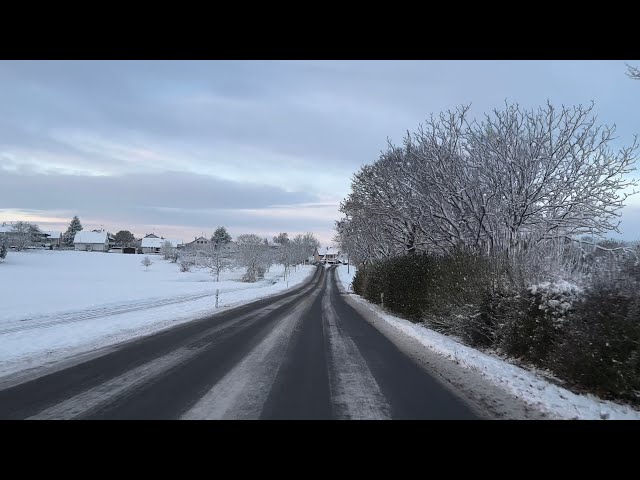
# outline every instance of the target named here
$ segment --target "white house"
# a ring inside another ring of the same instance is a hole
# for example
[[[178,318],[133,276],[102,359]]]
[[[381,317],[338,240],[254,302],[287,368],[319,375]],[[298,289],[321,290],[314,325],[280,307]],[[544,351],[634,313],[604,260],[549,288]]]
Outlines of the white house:
[[[314,258],[316,262],[326,263],[331,264],[340,263],[338,258],[340,255],[340,251],[333,247],[326,247],[324,248],[316,249],[314,253]]]
[[[74,246],[75,250],[88,251],[98,251],[107,252],[109,249],[109,240],[107,232],[95,232],[81,231],[76,233],[74,239]]]
[[[182,246],[184,244],[181,240],[166,238],[160,238],[148,236],[142,239],[141,246],[143,253],[148,254],[160,253],[161,249],[165,242],[170,242],[172,247],[176,249]]]

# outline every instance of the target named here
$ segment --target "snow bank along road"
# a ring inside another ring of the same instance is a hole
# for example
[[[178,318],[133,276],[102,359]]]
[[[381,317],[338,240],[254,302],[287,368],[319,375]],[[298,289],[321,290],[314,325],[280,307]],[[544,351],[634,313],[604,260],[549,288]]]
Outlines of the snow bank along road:
[[[455,394],[401,351],[346,302],[336,283],[335,268],[319,268],[309,282],[285,293],[235,308],[106,350],[102,355],[29,379],[22,379],[20,384],[0,383],[0,418],[5,419],[474,419],[480,415],[473,405]]]

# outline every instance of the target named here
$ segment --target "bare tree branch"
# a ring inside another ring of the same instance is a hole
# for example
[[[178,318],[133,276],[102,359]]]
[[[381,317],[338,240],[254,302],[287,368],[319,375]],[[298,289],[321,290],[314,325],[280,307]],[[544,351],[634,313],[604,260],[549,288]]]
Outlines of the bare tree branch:
[[[626,75],[635,80],[640,80],[640,69],[636,67],[634,67],[628,64],[626,64],[628,70]]]

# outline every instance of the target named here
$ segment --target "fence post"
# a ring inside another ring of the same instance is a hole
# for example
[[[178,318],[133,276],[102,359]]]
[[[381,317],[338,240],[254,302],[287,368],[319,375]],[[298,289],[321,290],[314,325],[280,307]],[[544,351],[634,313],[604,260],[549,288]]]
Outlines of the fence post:
[[[219,289],[217,287],[216,292],[216,297],[215,308],[218,308]]]
[[[383,291],[380,295],[381,299],[381,308],[384,309],[384,295]]]

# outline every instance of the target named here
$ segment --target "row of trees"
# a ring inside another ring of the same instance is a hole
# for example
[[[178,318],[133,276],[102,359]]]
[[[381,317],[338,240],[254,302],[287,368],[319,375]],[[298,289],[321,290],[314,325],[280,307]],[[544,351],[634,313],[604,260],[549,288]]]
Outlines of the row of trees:
[[[285,280],[290,273],[291,269],[304,262],[320,244],[313,234],[309,233],[297,235],[291,240],[287,233],[281,233],[273,239],[273,244],[269,245],[267,240],[255,234],[245,234],[238,236],[233,247],[229,248],[231,241],[231,237],[224,227],[219,227],[215,232],[209,244],[189,247],[177,252],[168,242],[163,245],[161,252],[166,259],[180,263],[181,270],[186,271],[192,267],[207,268],[218,282],[221,271],[233,268],[245,268],[245,273],[242,281],[254,282],[263,277],[272,265],[278,263],[284,265]]]
[[[390,144],[374,164],[364,166],[354,175],[351,194],[341,203],[340,209],[344,216],[337,224],[337,242],[360,263],[407,253],[426,252],[445,253],[464,248],[493,255],[502,254],[512,258],[544,246],[581,242],[583,236],[596,237],[618,229],[620,210],[636,182],[628,176],[633,170],[638,148],[636,139],[631,146],[613,150],[615,127],[597,124],[592,112],[593,106],[562,107],[558,109],[550,104],[536,110],[524,110],[517,104],[506,104],[503,110],[497,109],[480,120],[470,120],[467,106],[433,116],[414,133],[407,133],[402,146]]]

